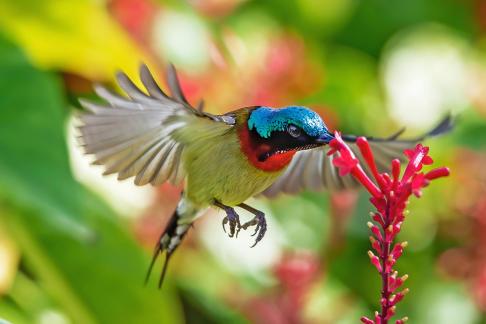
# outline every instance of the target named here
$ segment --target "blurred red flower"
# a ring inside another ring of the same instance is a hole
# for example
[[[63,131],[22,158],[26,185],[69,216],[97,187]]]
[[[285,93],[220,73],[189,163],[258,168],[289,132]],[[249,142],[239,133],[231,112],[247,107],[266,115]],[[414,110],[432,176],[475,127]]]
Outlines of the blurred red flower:
[[[309,292],[319,276],[320,270],[318,257],[309,252],[296,252],[285,255],[273,270],[278,281],[278,287],[270,294],[253,298],[245,304],[244,311],[250,319],[252,323],[271,324],[294,324],[307,323],[304,317],[303,311],[306,301]]]

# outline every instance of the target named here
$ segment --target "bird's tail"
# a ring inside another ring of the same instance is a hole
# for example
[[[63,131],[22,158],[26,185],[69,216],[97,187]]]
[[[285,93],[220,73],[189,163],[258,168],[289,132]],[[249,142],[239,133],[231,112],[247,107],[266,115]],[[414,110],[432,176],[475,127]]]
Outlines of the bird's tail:
[[[159,289],[163,282],[167,269],[168,264],[171,256],[181,243],[194,221],[203,211],[194,207],[189,201],[182,196],[177,206],[177,207],[160,237],[155,246],[153,256],[145,280],[145,284],[147,284],[154,265],[159,255],[166,253],[166,257],[162,269],[158,285]]]

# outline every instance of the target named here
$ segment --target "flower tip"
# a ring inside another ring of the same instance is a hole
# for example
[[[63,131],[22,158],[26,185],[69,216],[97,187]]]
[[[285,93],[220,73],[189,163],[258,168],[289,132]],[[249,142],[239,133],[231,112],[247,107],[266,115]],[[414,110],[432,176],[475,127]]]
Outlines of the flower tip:
[[[366,144],[368,143],[367,139],[363,136],[361,136],[356,139],[356,144],[358,145],[362,145],[366,143]]]
[[[370,229],[373,228],[374,224],[372,222],[368,221],[367,224],[367,225]]]
[[[447,167],[442,167],[429,171],[426,175],[425,173],[425,178],[429,180],[433,180],[441,177],[445,177],[450,175],[450,169]]]
[[[364,316],[360,318],[361,322],[365,324],[375,324],[375,322],[368,318]]]
[[[409,274],[406,274],[402,276],[401,279],[403,282],[407,280],[409,276],[407,275]]]
[[[406,295],[410,292],[410,289],[408,288],[406,288],[400,293],[405,296]]]
[[[400,245],[403,247],[401,248],[406,248],[408,246],[408,242],[406,241],[402,242]]]

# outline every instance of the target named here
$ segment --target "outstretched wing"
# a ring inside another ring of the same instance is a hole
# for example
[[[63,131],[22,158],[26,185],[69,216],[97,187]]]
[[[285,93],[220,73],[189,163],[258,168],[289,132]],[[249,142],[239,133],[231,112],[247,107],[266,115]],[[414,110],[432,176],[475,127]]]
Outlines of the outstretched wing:
[[[343,177],[339,176],[337,168],[333,164],[334,155],[327,156],[328,146],[324,148],[319,148],[298,152],[285,172],[267,189],[262,194],[267,197],[272,198],[276,196],[280,193],[295,194],[301,191],[307,190],[311,190],[315,191],[325,189],[336,191],[355,187],[359,184],[350,174]],[[406,140],[398,139],[403,130],[400,131],[388,138],[367,138],[375,157],[378,169],[382,172],[388,170],[392,159],[404,157],[403,151],[412,147],[417,143],[428,137],[435,136],[449,131],[452,127],[452,118],[448,116],[432,130],[420,137],[413,139]],[[363,162],[363,157],[355,143],[357,136],[343,136],[356,156]],[[360,163],[369,175],[371,171],[367,169],[366,163]]]
[[[212,115],[202,111],[202,103],[200,109],[196,109],[189,104],[183,93],[179,84],[175,69],[171,64],[167,70],[167,82],[171,93],[171,97],[160,89],[147,67],[143,64],[140,68],[140,78],[147,91],[147,95],[140,89],[122,72],[117,73],[117,81],[128,97],[122,97],[101,86],[95,86],[95,91],[106,103],[100,104],[80,99],[82,106],[88,110],[79,114],[81,124],[78,128],[80,132],[80,141],[85,150],[86,154],[93,154],[96,159],[93,163],[106,166],[104,175],[117,173],[119,181],[135,176],[135,185],[143,185],[147,184],[158,185],[168,180],[174,184],[179,184],[185,176],[181,159],[184,148],[184,144],[177,141],[173,136],[174,132],[194,121],[194,118],[207,118],[219,123],[224,123],[231,127],[234,122],[231,117]]]

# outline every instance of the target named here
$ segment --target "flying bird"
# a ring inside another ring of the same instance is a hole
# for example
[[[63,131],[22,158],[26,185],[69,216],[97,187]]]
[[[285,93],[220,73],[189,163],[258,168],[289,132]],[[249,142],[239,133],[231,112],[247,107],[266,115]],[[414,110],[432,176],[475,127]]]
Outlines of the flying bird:
[[[166,77],[170,95],[160,88],[146,65],[140,65],[140,78],[147,92],[141,90],[122,72],[117,72],[117,81],[127,96],[121,96],[100,85],[95,85],[95,93],[104,100],[102,104],[81,99],[81,104],[86,110],[78,114],[80,139],[86,154],[95,155],[94,164],[105,166],[105,175],[118,173],[118,180],[134,177],[134,183],[139,186],[149,184],[156,186],[168,181],[175,185],[183,185],[184,189],[177,207],[157,242],[147,276],[146,281],[158,256],[164,252],[166,256],[159,280],[159,288],[165,275],[169,259],[179,245],[194,221],[210,207],[222,209],[226,215],[223,220],[223,229],[228,228],[229,237],[237,236],[239,231],[254,227],[255,245],[264,237],[267,227],[264,213],[246,204],[247,199],[254,196],[276,197],[279,193],[295,194],[304,190],[341,190],[357,186],[357,182],[349,175],[340,177],[332,162],[334,157],[326,155],[327,145],[334,137],[318,114],[310,109],[302,106],[291,106],[280,108],[261,106],[244,107],[221,115],[215,115],[204,111],[202,102],[195,108],[189,103],[181,89],[174,66],[168,65]],[[388,138],[368,138],[380,169],[385,171],[391,158],[403,157],[403,150],[411,147],[426,137],[438,135],[447,131],[452,127],[451,117],[447,117],[435,128],[423,136],[407,140],[399,139],[400,131]],[[254,215],[254,219],[241,224],[236,207],[246,210]],[[364,159],[354,145],[357,136],[343,136],[359,159]]]

